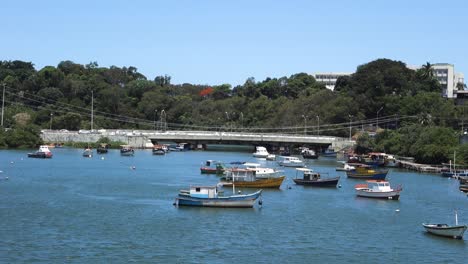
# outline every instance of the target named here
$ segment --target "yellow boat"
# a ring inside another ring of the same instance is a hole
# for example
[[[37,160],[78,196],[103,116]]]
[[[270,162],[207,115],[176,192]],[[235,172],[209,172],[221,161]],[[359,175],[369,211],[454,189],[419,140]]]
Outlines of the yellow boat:
[[[226,171],[226,175],[220,183],[221,185],[226,186],[231,186],[234,184],[235,187],[246,188],[280,188],[281,185],[285,178],[285,176],[277,176],[265,178],[257,178],[255,175],[255,170],[247,169],[232,169]]]

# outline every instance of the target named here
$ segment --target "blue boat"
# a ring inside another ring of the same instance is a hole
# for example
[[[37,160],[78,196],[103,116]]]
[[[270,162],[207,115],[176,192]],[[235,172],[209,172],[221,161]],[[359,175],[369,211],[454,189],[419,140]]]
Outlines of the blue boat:
[[[175,206],[187,206],[210,207],[240,208],[252,208],[262,192],[262,190],[249,194],[242,195],[222,196],[219,195],[219,191],[217,186],[191,186],[189,190],[181,190],[178,196],[175,201]]]

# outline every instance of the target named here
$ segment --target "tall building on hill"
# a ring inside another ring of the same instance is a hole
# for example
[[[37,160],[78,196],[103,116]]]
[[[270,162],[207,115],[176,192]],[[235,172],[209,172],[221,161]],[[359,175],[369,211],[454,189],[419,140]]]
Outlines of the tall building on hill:
[[[329,90],[334,90],[336,83],[337,79],[340,77],[344,76],[348,76],[352,74],[353,73],[339,72],[324,72],[320,73],[315,73],[311,75],[316,79],[316,81],[320,83],[325,84],[326,88],[331,89]]]

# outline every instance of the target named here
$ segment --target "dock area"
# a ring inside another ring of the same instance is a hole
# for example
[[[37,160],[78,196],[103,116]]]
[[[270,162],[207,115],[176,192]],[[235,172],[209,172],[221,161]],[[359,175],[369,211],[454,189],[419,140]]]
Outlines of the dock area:
[[[420,172],[431,173],[439,173],[441,172],[443,167],[442,166],[438,166],[423,164],[416,163],[411,161],[401,160],[396,161],[398,162],[400,167]]]

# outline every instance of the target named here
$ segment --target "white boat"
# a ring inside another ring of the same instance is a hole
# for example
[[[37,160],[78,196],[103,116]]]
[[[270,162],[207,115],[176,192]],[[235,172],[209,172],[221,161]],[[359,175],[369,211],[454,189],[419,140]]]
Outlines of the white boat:
[[[266,160],[273,161],[277,160],[276,159],[276,155],[272,154],[269,154],[266,158]]]
[[[296,157],[290,156],[280,156],[280,160],[278,162],[279,165],[286,167],[303,167],[305,166],[304,162],[300,159]]]
[[[336,171],[352,171],[356,169],[354,166],[352,166],[349,164],[345,162],[343,162],[343,166],[339,167],[336,167]]]
[[[257,146],[256,148],[256,152],[253,153],[253,156],[259,158],[266,158],[269,154],[266,148],[261,146]]]
[[[455,212],[455,225],[451,226],[447,224],[430,224],[424,223],[422,224],[426,231],[435,235],[454,238],[457,239],[462,239],[464,233],[468,227],[467,225],[458,225],[458,221],[457,212]]]
[[[28,157],[35,158],[52,158],[52,153],[47,145],[41,145],[39,148],[39,150],[33,153],[27,153]]]
[[[245,168],[248,169],[255,171],[255,175],[257,179],[267,178],[278,177],[282,175],[278,175],[283,171],[281,171],[271,168],[263,167],[262,168],[260,164],[256,163],[244,163]]]
[[[398,200],[402,189],[400,185],[397,189],[391,188],[389,181],[375,180],[368,180],[366,184],[357,184],[355,187],[357,197],[358,196],[370,198],[378,198],[383,199]]]

